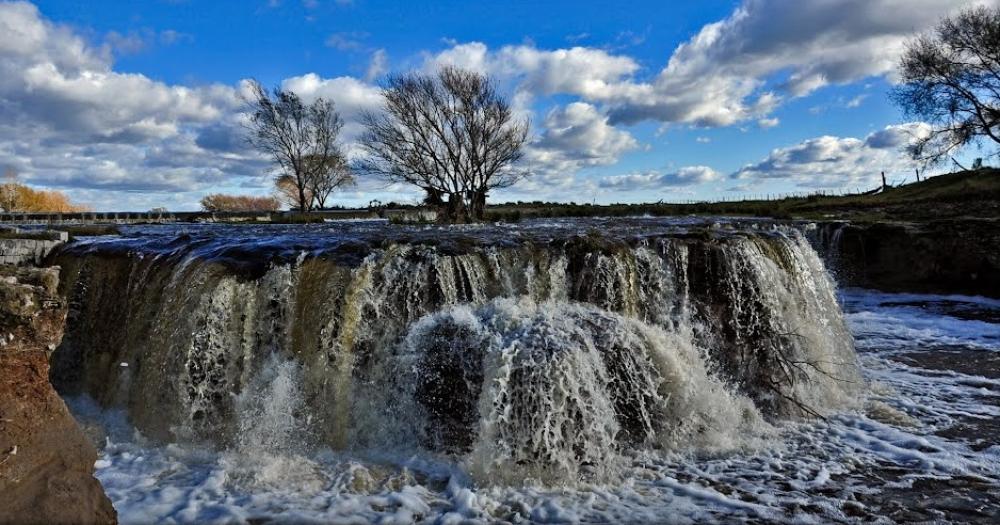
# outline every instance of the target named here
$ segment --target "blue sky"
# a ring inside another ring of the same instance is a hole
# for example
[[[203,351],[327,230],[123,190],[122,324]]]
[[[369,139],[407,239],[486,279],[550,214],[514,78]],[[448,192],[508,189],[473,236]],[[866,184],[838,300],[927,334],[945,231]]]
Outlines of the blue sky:
[[[349,153],[358,130],[357,112],[378,106],[377,78],[389,71],[432,70],[440,64],[454,64],[494,75],[533,127],[524,163],[535,175],[521,184],[491,198],[611,202],[731,198],[754,194],[873,187],[883,169],[895,179],[911,176],[914,167],[903,151],[908,140],[926,131],[926,124],[906,120],[887,99],[898,53],[906,39],[973,1],[911,0],[764,0],[677,2],[422,2],[291,0],[210,1],[166,0],[141,2],[0,2],[0,168],[15,170],[29,184],[60,189],[98,209],[196,208],[200,196],[215,191],[266,195],[270,188],[268,164],[240,141],[240,81],[249,77],[297,91],[307,99],[323,96],[336,102],[348,121],[342,140]],[[337,198],[340,204],[366,204],[371,198],[413,200],[418,196],[407,188],[365,180]]]

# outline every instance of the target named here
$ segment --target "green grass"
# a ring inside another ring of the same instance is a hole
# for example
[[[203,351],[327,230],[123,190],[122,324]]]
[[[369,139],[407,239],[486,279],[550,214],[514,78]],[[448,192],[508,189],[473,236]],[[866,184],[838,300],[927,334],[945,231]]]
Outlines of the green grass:
[[[1000,218],[1000,169],[983,169],[976,171],[958,172],[929,178],[922,181],[888,189],[883,192],[842,196],[815,195],[774,200],[751,200],[728,202],[712,202],[685,204],[622,204],[600,205],[545,203],[512,203],[489,206],[487,220],[515,222],[522,218],[650,215],[657,216],[686,215],[727,215],[789,219],[848,219],[857,221],[878,220],[926,220],[960,218]]]
[[[993,198],[1000,198],[1000,170],[992,169],[985,169],[976,171],[953,173],[930,178],[921,182],[890,189],[882,194],[871,196],[878,200],[886,202],[909,202],[935,200],[962,200],[967,199],[971,196],[981,197],[989,195]]]
[[[789,207],[793,214],[805,217],[832,215],[841,215],[847,218],[881,220],[889,219],[924,220],[951,218],[995,218],[1000,216],[1000,170],[985,169],[977,171],[958,172],[930,178],[920,182],[892,188],[878,194],[820,198],[812,202],[798,203]]]

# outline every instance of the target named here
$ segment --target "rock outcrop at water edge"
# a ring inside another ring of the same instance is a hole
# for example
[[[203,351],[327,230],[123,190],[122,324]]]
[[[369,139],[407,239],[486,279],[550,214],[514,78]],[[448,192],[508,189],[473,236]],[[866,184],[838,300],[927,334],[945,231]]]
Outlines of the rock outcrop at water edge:
[[[84,523],[107,524],[116,522],[116,513],[98,481],[93,475],[97,453],[49,382],[49,355],[62,338],[66,312],[65,304],[56,295],[60,269],[6,266],[0,266],[0,523]]]

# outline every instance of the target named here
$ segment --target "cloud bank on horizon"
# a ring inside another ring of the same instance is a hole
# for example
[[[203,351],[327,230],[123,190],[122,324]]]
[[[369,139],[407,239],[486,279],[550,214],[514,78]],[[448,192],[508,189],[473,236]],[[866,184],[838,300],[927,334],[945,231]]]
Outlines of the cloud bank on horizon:
[[[823,0],[812,2],[745,0],[723,19],[703,26],[672,48],[662,49],[656,65],[613,46],[540,47],[530,42],[491,46],[481,41],[447,42],[445,48],[420,51],[394,61],[362,31],[329,33],[321,52],[369,52],[370,60],[362,73],[331,75],[306,70],[286,77],[279,84],[309,100],[320,96],[334,101],[347,123],[342,137],[349,152],[360,131],[359,113],[380,107],[376,78],[391,70],[427,70],[446,63],[489,73],[508,89],[518,111],[532,120],[533,134],[523,164],[536,175],[493,197],[497,199],[621,202],[716,196],[723,191],[834,189],[872,186],[881,171],[910,173],[913,167],[904,150],[910,139],[928,131],[924,123],[866,122],[862,113],[849,127],[866,131],[851,137],[828,134],[795,135],[821,126],[823,108],[839,105],[846,112],[885,97],[869,85],[892,83],[895,63],[906,39],[954,11],[981,2],[928,0]],[[208,192],[267,193],[269,164],[241,141],[241,82],[214,82],[185,85],[157,80],[155,75],[119,70],[115,63],[125,53],[141,53],[147,43],[197,42],[198,37],[167,29],[136,34],[113,32],[97,40],[85,30],[51,19],[33,3],[0,1],[0,168],[12,168],[28,183],[68,191],[77,199],[102,209],[192,208]],[[412,201],[419,197],[407,188],[365,181],[339,199],[342,204],[365,204],[371,199]],[[846,86],[862,91],[843,102],[822,93]],[[763,136],[781,131],[783,142],[764,147]],[[733,145],[742,139],[760,141],[746,152]],[[364,9],[359,1],[344,8]]]

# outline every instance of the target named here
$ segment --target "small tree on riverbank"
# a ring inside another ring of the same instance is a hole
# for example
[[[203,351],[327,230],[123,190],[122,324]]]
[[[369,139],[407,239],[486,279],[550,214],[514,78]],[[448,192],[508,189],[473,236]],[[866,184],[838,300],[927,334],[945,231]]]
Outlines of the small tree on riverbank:
[[[355,179],[345,158],[340,155],[322,157],[306,157],[307,171],[310,175],[306,181],[308,191],[316,207],[322,209],[326,208],[328,199],[334,191],[341,188],[355,185]]]
[[[512,166],[521,158],[528,131],[528,121],[516,118],[510,104],[499,92],[494,82],[485,75],[453,67],[444,67],[435,75],[413,73],[388,77],[381,87],[385,103],[381,111],[365,113],[362,118],[367,128],[359,143],[368,156],[356,164],[361,172],[378,176],[392,182],[402,182],[416,186],[426,192],[426,203],[442,208],[445,220],[457,223],[480,219],[484,216],[486,199],[491,190],[510,186],[525,174]]]
[[[918,137],[912,151],[914,157],[919,160],[935,162],[945,158],[963,146],[984,141],[1000,145],[1000,7],[978,7],[961,12],[957,16],[942,20],[932,32],[918,37],[908,43],[899,64],[899,72],[902,82],[892,93],[892,98],[908,116],[925,120],[934,127],[928,136]]]
[[[281,172],[275,179],[279,192],[292,196],[292,204],[301,211],[310,211],[315,204],[324,206],[328,197],[335,189],[353,181],[348,171],[341,169],[347,164],[338,144],[338,137],[344,123],[332,102],[320,98],[308,105],[295,93],[277,88],[270,93],[258,82],[251,80],[249,84],[250,94],[247,100],[249,119],[247,123],[248,141],[252,146],[270,156]]]

